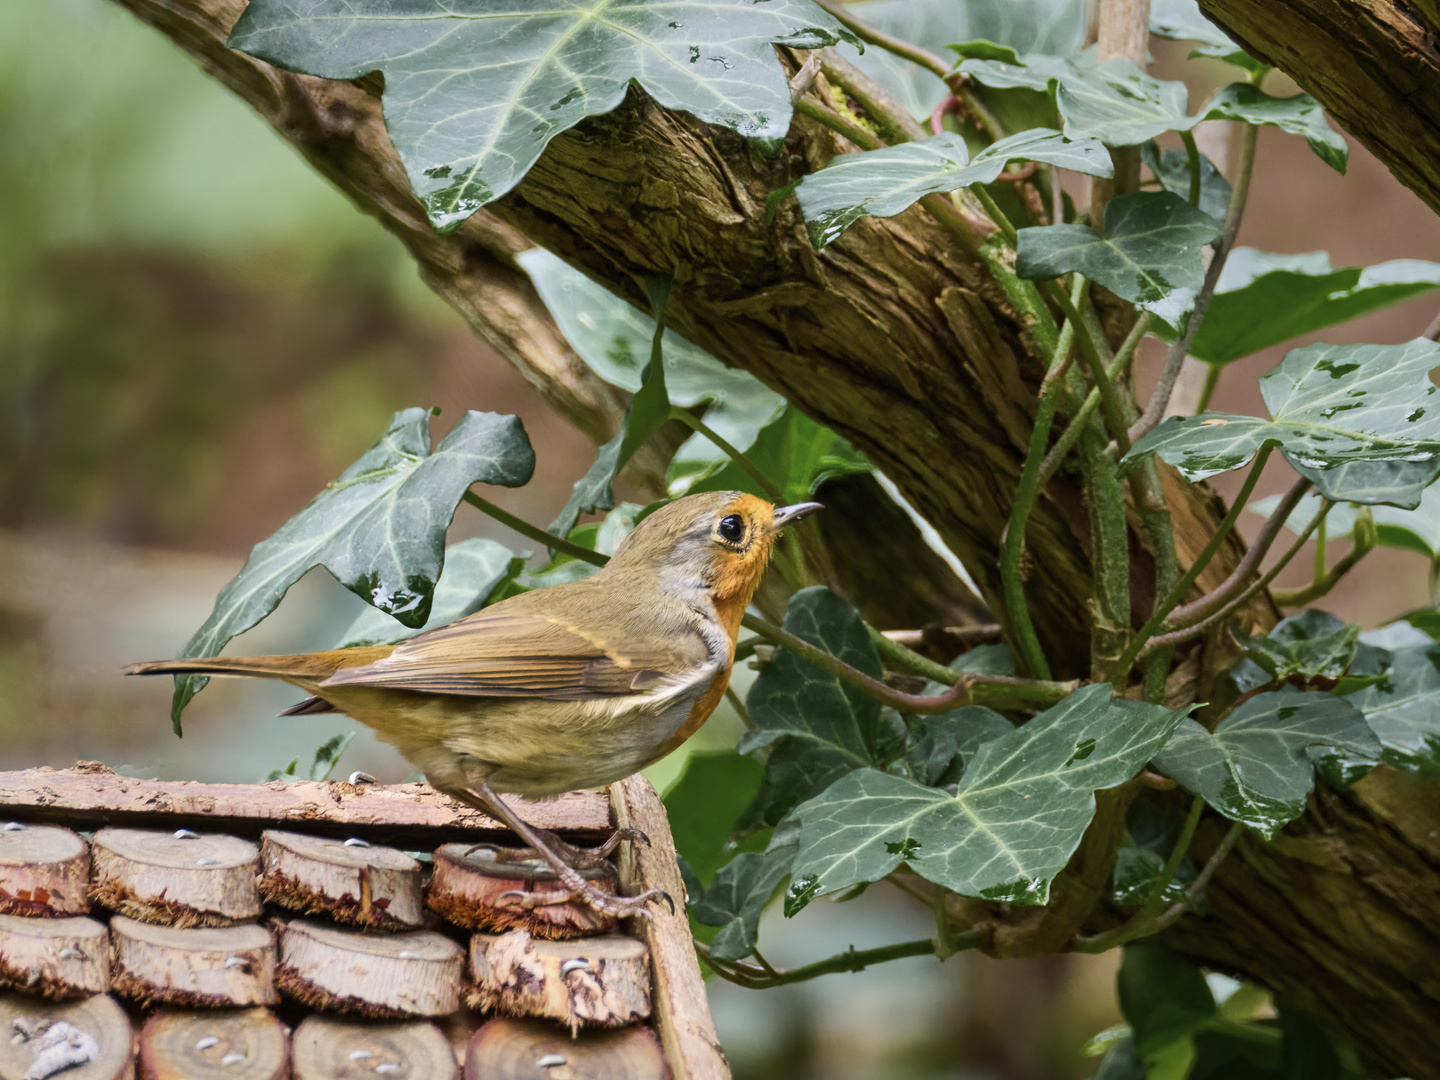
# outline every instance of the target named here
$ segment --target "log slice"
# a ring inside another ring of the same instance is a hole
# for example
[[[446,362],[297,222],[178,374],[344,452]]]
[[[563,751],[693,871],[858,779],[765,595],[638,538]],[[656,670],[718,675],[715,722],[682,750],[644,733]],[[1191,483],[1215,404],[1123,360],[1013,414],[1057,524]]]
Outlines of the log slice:
[[[285,1025],[265,1008],[255,1008],[238,1011],[162,1011],[151,1016],[139,1035],[139,1070],[141,1080],[289,1080],[289,1032]]]
[[[474,989],[467,991],[467,1005],[509,1016],[547,1018],[565,1023],[573,1033],[583,1026],[619,1026],[647,1018],[650,1013],[650,969],[648,948],[640,941],[616,934],[568,941],[538,940],[522,929],[500,935],[474,934],[469,953]]]
[[[467,929],[501,932],[519,928],[541,938],[562,939],[612,931],[619,925],[617,919],[576,903],[541,904],[528,909],[514,902],[514,898],[500,899],[505,893],[516,892],[543,895],[564,891],[551,867],[529,850],[451,843],[435,850],[433,876],[425,899],[428,907],[450,922]],[[616,892],[616,875],[612,866],[605,864],[578,870],[582,877],[609,893]]]
[[[464,952],[457,944],[439,933],[424,931],[387,935],[368,935],[306,920],[293,920],[281,930],[277,984],[284,994],[316,1009],[349,1012],[376,1019],[443,1016],[459,1008]]]
[[[124,1010],[112,999],[101,994],[66,1004],[9,994],[0,994],[0,1080],[42,1080],[56,1075],[62,1080],[131,1080],[134,1074],[134,1034]]]
[[[269,829],[262,836],[260,889],[264,899],[293,911],[325,915],[335,921],[383,931],[420,929],[423,919],[420,863],[394,848],[372,845],[355,837],[345,841]]]
[[[606,1031],[586,1031],[574,1038],[562,1028],[541,1021],[501,1018],[490,1021],[476,1032],[467,1049],[463,1080],[670,1080],[671,1074],[655,1035],[647,1028],[638,1026]]]
[[[88,885],[90,874],[90,855],[88,846],[80,836],[67,828],[7,822],[0,826],[0,914],[42,918],[84,915],[89,913]]]
[[[251,842],[224,835],[199,835],[183,828],[172,833],[104,827],[93,837],[91,897],[101,906],[140,921],[182,928],[198,926],[225,926],[259,917],[261,906],[256,879],[259,868],[259,851]]]
[[[228,927],[183,929],[150,925],[117,914],[111,921],[111,989],[144,1005],[159,1003],[191,1008],[234,1007],[275,1004],[278,1000],[275,986],[276,944],[272,932],[263,926],[250,924]]]
[[[103,993],[109,988],[109,954],[108,931],[103,924],[86,917],[34,919],[0,914],[0,986],[42,995],[54,999],[78,998]]]
[[[440,1080],[458,1080],[458,1067],[454,1053],[444,1034],[432,1023],[421,1021],[390,1023],[343,1019],[313,1015],[303,1021],[293,1037],[292,1080]]]

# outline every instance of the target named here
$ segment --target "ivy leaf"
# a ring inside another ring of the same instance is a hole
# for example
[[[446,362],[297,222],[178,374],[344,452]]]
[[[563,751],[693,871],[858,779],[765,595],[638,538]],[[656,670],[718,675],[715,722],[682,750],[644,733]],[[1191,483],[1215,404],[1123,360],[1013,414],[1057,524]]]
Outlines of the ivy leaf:
[[[1217,92],[1201,109],[1197,120],[1232,120],[1258,125],[1275,126],[1288,133],[1303,136],[1314,152],[1329,166],[1343,174],[1346,170],[1348,148],[1343,137],[1329,126],[1321,106],[1312,96],[1302,93],[1286,98],[1273,98],[1250,83],[1233,83]]]
[[[373,607],[366,607],[348,627],[334,648],[393,643],[453,622],[479,610],[492,592],[504,581],[517,575],[523,570],[525,559],[516,556],[504,545],[489,539],[469,539],[446,548],[443,569],[435,587],[429,620],[420,628],[410,628]]]
[[[519,417],[468,411],[431,454],[428,409],[412,408],[397,412],[380,440],[271,537],[255,546],[240,573],[218,594],[212,614],[178,654],[183,657],[213,656],[232,638],[255,625],[273,611],[290,586],[314,566],[323,566],[351,591],[406,626],[419,628],[429,619],[433,592],[443,564],[445,531],[464,492],[476,481],[518,488],[529,480],[534,468],[534,454]],[[209,680],[205,676],[179,675],[172,703],[172,722],[178,735],[183,708]]]
[[[872,151],[837,156],[829,166],[803,178],[796,191],[813,246],[819,249],[834,240],[859,218],[867,216],[888,217],[899,214],[927,194],[946,192],[978,183],[993,183],[1010,160],[1033,160],[1096,176],[1111,176],[1114,170],[1106,147],[1095,140],[1071,142],[1055,130],[1035,129],[999,140],[970,158],[963,137],[951,132]]]
[[[721,960],[738,960],[749,956],[756,948],[759,921],[765,907],[790,870],[797,849],[793,842],[761,853],[749,852],[739,854],[716,873],[713,881],[700,898],[690,909],[696,921],[706,925],[721,927],[710,943],[710,954]]]
[[[1137,1053],[1148,1060],[1168,1045],[1193,1034],[1208,1024],[1216,1015],[1215,1000],[1202,972],[1192,964],[1152,938],[1126,946],[1117,980],[1117,990],[1122,1010],[1133,1031]]]
[[[1312,684],[1343,696],[1385,678],[1390,662],[1388,651],[1360,642],[1360,624],[1349,624],[1327,612],[1310,609],[1280,621],[1268,634],[1252,637],[1233,627],[1231,632],[1247,657],[1231,669],[1230,676],[1242,694],[1275,681],[1279,683]]]
[[[798,803],[820,791],[845,772],[862,767],[881,767],[900,751],[904,733],[883,713],[877,701],[788,651],[779,648],[753,684],[746,701],[754,728],[743,736],[737,749],[742,755],[770,746],[764,783],[745,820],[750,824],[776,824]],[[884,672],[863,621],[853,607],[829,590],[819,586],[800,590],[790,600],[783,627],[878,680]]]
[[[1394,767],[1440,776],[1440,645],[1428,644],[1399,649],[1394,652],[1389,677],[1381,683],[1362,690],[1346,699],[1362,712],[1383,747],[1382,761]]]
[[[1397,260],[1372,266],[1333,269],[1325,251],[1298,255],[1275,255],[1247,247],[1232,251],[1217,284],[1217,289],[1190,350],[1191,355],[1213,364],[1224,364],[1275,344],[1378,310],[1440,287],[1440,264],[1418,260]]]
[[[795,811],[801,823],[800,851],[793,870],[790,903],[879,879],[894,871],[903,861],[925,878],[964,895],[1029,904],[1046,904],[1051,880],[1067,864],[1095,811],[1094,791],[1129,780],[1164,744],[1185,714],[1156,705],[1115,699],[1107,683],[1083,687],[1020,727],[983,744],[967,764],[955,795],[868,767],[847,774]]]
[[[1126,842],[1117,853],[1117,862],[1112,875],[1111,898],[1115,903],[1125,906],[1139,906],[1148,898],[1182,832],[1184,815],[1162,812],[1150,799],[1140,798],[1132,803],[1126,817]],[[1183,857],[1174,875],[1164,890],[1163,899],[1166,904],[1183,902],[1197,873],[1194,865],[1188,857]]]
[[[651,351],[655,332],[654,320],[543,248],[534,248],[517,256],[567,340],[590,368],[605,381],[634,393],[640,389],[644,364]],[[668,329],[662,337],[666,387],[670,403],[687,408],[703,408],[704,423],[738,450],[747,451],[763,428],[780,417],[786,401],[747,372],[731,368]],[[696,433],[678,448],[669,470],[671,496],[681,495],[695,482],[723,467],[730,459],[708,439]]]
[[[1164,188],[1189,202],[1190,172],[1188,153],[1183,149],[1161,152],[1153,139],[1142,146],[1142,161],[1161,182]],[[1208,158],[1203,153],[1200,157],[1201,169],[1201,188],[1199,208],[1218,222],[1222,222],[1234,192],[1231,185]]]
[[[792,406],[788,406],[780,418],[764,428],[746,455],[762,474],[777,488],[784,503],[806,501],[827,479],[871,472],[874,466],[841,436],[812,420]],[[743,491],[768,498],[751,477],[735,463],[729,463],[717,472],[693,483],[686,489],[690,493],[729,490]]]
[[[1421,338],[1401,345],[1318,345],[1292,350],[1278,366],[1260,379],[1261,393],[1272,419],[1210,412],[1195,417],[1170,417],[1137,442],[1122,461],[1129,464],[1145,454],[1157,453],[1193,482],[1246,465],[1264,445],[1277,445],[1297,471],[1314,481],[1321,495],[1331,500],[1416,508],[1424,488],[1440,474],[1440,411],[1432,399],[1438,391],[1427,375],[1440,361],[1440,346]]]
[[[416,193],[438,231],[450,231],[481,206],[505,194],[519,182],[554,137],[589,116],[609,112],[622,102],[633,79],[661,105],[734,130],[772,151],[787,134],[792,110],[786,77],[772,45],[809,49],[857,39],[810,0],[769,0],[761,6],[742,0],[607,0],[588,6],[577,4],[540,5],[488,0],[417,0],[398,6],[385,0],[252,0],[233,29],[229,45],[280,67],[332,79],[352,79],[378,69],[385,75],[384,105],[387,127]]]
[[[708,884],[724,861],[727,840],[747,807],[758,792],[764,772],[763,763],[732,751],[721,753],[696,752],[689,754],[682,774],[663,798],[676,850],[687,862],[702,884]]]
[[[1014,730],[1014,725],[1001,714],[983,706],[966,706],[946,713],[922,717],[906,756],[912,778],[929,787],[945,787],[957,783],[967,764],[983,744]],[[931,695],[944,692],[938,683],[931,683],[924,692]]]
[[[1190,55],[1217,58],[1255,73],[1265,70],[1268,66],[1248,55],[1217,26],[1205,17],[1194,0],[1152,0],[1149,30],[1153,35],[1169,39],[1195,41],[1199,46]]]
[[[566,536],[577,522],[580,514],[612,510],[615,505],[613,487],[614,479],[634,455],[669,418],[670,408],[663,351],[663,324],[653,321],[650,361],[643,370],[640,382],[618,432],[598,450],[595,462],[581,479],[575,483],[570,497],[560,514],[548,527],[547,531],[558,536]],[[654,277],[646,282],[654,312],[662,316],[671,286],[670,278]]]
[[[316,782],[323,782],[329,778],[344,751],[356,735],[355,731],[334,736],[316,749],[309,773],[309,780]]]
[[[1084,224],[1062,224],[1021,229],[1018,233],[1016,272],[1022,278],[1037,280],[1077,271],[1125,299],[1133,301],[1175,326],[1193,307],[1204,278],[1202,248],[1220,237],[1220,227],[1214,218],[1169,191],[1118,195],[1106,207],[1103,232]]]
[[[1316,764],[1336,755],[1373,764],[1380,756],[1380,744],[1351,700],[1326,693],[1307,693],[1288,686],[1278,691],[1259,694],[1242,703],[1211,732],[1188,718],[1154,762],[1154,767],[1206,801],[1222,815],[1247,825],[1271,841],[1283,826],[1304,813],[1306,798],[1314,785]]]

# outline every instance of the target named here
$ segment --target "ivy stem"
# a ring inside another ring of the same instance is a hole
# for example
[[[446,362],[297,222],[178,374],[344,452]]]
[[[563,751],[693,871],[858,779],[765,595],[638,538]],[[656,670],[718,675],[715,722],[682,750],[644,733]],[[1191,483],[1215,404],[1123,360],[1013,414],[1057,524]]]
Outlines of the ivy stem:
[[[821,71],[828,79],[858,103],[861,109],[882,128],[883,136],[892,143],[925,139],[925,130],[911,115],[898,105],[885,89],[867,76],[833,49],[824,49],[819,54]]]
[[[1169,615],[1184,598],[1229,535],[1254,489],[1274,447],[1266,446],[1258,453],[1242,488],[1215,532],[1187,571],[1164,598],[1158,601],[1150,616],[1135,635],[1117,661],[1111,673],[1111,682],[1125,679],[1147,640],[1160,629]]]
[[[1202,160],[1193,132],[1184,130],[1180,135],[1187,154],[1190,183],[1188,197],[1189,204],[1195,208],[1199,207],[1201,194]]]
[[[937,955],[937,942],[927,938],[864,950],[851,949],[820,961],[789,970],[781,970],[738,961],[719,960],[711,956],[709,946],[697,941],[694,947],[720,977],[749,989],[767,989],[786,984],[805,981],[832,973],[857,972],[875,964],[912,957]],[[977,948],[983,943],[984,934],[978,931],[967,931],[952,938],[953,951]]]
[[[756,483],[769,499],[778,506],[783,500],[783,495],[764,475],[756,465],[741,451],[731,444],[688,410],[673,405],[670,410],[670,419],[681,422],[709,441],[725,454]]]
[[[843,25],[850,29],[863,41],[923,67],[942,79],[946,78],[952,68],[943,58],[921,47],[889,34],[849,13],[843,3],[837,3],[832,0],[816,0],[817,4]]]
[[[1079,344],[1084,367],[1099,394],[1109,427],[1122,455],[1129,450],[1130,444],[1126,434],[1127,420],[1122,403],[1109,377],[1098,344],[1084,323],[1078,306],[1083,296],[1082,291],[1072,300],[1056,282],[1045,282],[1043,292],[1059,306],[1066,317],[1068,324],[1076,324],[1076,337]]]
[[[551,549],[596,566],[603,566],[609,561],[607,556],[550,533],[521,519],[471,491],[467,490],[463,497],[464,501],[516,532]]]
[[[1235,243],[1248,195],[1256,154],[1258,127],[1246,124],[1243,131],[1241,151],[1232,195],[1222,227],[1222,234],[1204,278],[1201,290],[1183,332],[1171,346],[1155,390],[1144,412],[1130,429],[1129,436],[1133,443],[1161,422],[1164,416],[1183,362],[1206,314],[1229,254]]]
[[[1091,388],[1080,408],[1071,419],[1042,464],[1039,483],[1042,489],[1053,476],[1069,452],[1073,448],[1086,424],[1099,406],[1100,400],[1099,386]],[[1126,371],[1144,337],[1153,318],[1149,311],[1140,311],[1134,325],[1106,370],[1106,376],[1112,383]]]
[[[1335,504],[1329,500],[1323,500],[1321,510],[1315,521],[1311,522],[1269,571],[1259,580],[1214,614],[1193,625],[1153,638],[1141,655],[1142,660],[1147,653],[1156,649],[1179,644],[1203,635],[1268,586],[1301,549],[1319,523]]]
[[[952,685],[958,680],[956,672],[944,665],[935,662],[893,640],[884,633],[867,624],[867,628],[870,638],[881,658],[923,676],[946,685]]]
[[[1151,934],[1157,931],[1165,894],[1189,848],[1206,805],[1203,797],[1197,795],[1193,798],[1189,813],[1175,845],[1140,908],[1129,920],[1107,931],[1087,938],[1077,938],[1073,944],[1074,951],[1084,953],[1099,953]]]
[[[1207,370],[1205,379],[1196,409],[1197,414],[1207,411],[1209,407],[1221,373],[1223,369],[1223,365],[1215,363],[1207,363]]]
[[[1233,848],[1244,830],[1244,826],[1237,822],[1232,824],[1213,853],[1192,884],[1184,902],[1174,905],[1155,919],[1155,932],[1163,931],[1178,921],[1180,917],[1197,904],[1215,873]]]
[[[984,208],[986,212],[999,228],[1002,233],[1012,246],[1016,244],[1018,235],[1015,227],[998,205],[985,186],[977,183],[973,185],[971,189]]]
[[[1312,603],[1328,594],[1345,575],[1379,543],[1370,507],[1363,507],[1356,517],[1352,549],[1327,571],[1324,562],[1324,542],[1325,524],[1323,520],[1317,531],[1317,566],[1314,578],[1310,585],[1294,589],[1272,589],[1271,595],[1277,605],[1283,607],[1296,607]]]
[[[727,685],[725,696],[740,718],[745,727],[749,730],[754,730],[755,726],[742,700],[732,686]]]
[[[1042,382],[1030,441],[1012,506],[1012,512],[1001,539],[1002,549],[999,570],[1011,631],[1026,667],[1034,677],[1050,679],[1050,670],[1028,609],[1021,566],[1027,524],[1039,491],[1038,478],[1059,396],[1064,386],[1064,376],[1069,365],[1078,319],[1070,317],[1060,331],[1058,343]],[[1077,297],[1083,294],[1087,281],[1077,274],[1074,287]]]

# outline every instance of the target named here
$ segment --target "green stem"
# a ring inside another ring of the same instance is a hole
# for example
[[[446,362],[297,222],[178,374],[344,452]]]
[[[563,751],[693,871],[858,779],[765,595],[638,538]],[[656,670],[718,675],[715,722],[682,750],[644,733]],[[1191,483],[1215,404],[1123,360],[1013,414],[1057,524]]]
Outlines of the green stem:
[[[839,22],[851,30],[863,41],[925,68],[943,80],[950,74],[951,66],[942,58],[918,46],[891,35],[852,15],[843,3],[837,3],[832,0],[817,0],[818,4]]]
[[[531,524],[521,519],[470,491],[466,491],[463,497],[464,501],[516,532],[545,545],[549,548],[596,566],[603,566],[609,561],[607,556],[583,547]]]
[[[746,728],[753,731],[755,727],[743,702],[732,686],[727,686],[725,695]]]
[[[709,441],[724,453],[755,482],[770,500],[778,506],[783,500],[782,494],[747,456],[710,428],[699,418],[684,408],[672,406],[670,410],[670,419],[681,422]]]
[[[1099,392],[1109,428],[1122,454],[1129,451],[1130,445],[1126,432],[1128,426],[1123,406],[1107,373],[1104,360],[1096,341],[1085,324],[1078,305],[1083,296],[1082,291],[1073,301],[1056,282],[1045,282],[1042,288],[1046,295],[1058,305],[1066,317],[1067,323],[1076,325],[1076,338],[1089,376]]]
[[[882,149],[886,144],[869,130],[806,96],[801,96],[793,102],[794,111],[815,120],[830,129],[842,135],[856,145],[866,150]]]
[[[1277,605],[1283,607],[1294,607],[1309,604],[1327,595],[1345,575],[1378,544],[1378,538],[1369,507],[1363,507],[1357,516],[1352,549],[1327,571],[1324,565],[1324,542],[1325,524],[1323,520],[1317,532],[1317,565],[1315,577],[1310,585],[1294,589],[1271,589],[1271,595]]]
[[[1327,522],[1322,520],[1316,532],[1316,548],[1315,553],[1313,582],[1317,583],[1323,579],[1325,573],[1326,561]]]
[[[892,143],[918,140],[926,137],[926,132],[914,118],[896,103],[882,87],[834,51],[820,52],[822,73],[860,106],[864,113],[881,127],[883,136]]]
[[[1012,511],[1002,538],[1002,550],[999,571],[1011,629],[1022,658],[1031,675],[1043,679],[1050,678],[1050,670],[1028,610],[1021,567],[1028,520],[1039,492],[1038,477],[1059,396],[1063,388],[1063,377],[1068,366],[1078,320],[1070,317],[1060,332],[1058,342],[1042,384],[1030,442],[1012,507]],[[1077,295],[1083,292],[1085,280],[1077,274],[1075,287]]]
[[[959,675],[949,667],[935,662],[889,638],[882,632],[867,624],[867,630],[870,638],[881,658],[910,671],[946,685],[954,685],[959,679]]]
[[[1187,571],[1174,586],[1156,605],[1150,616],[1134,636],[1116,663],[1111,675],[1111,681],[1118,683],[1125,678],[1148,640],[1162,627],[1166,618],[1184,598],[1225,541],[1237,521],[1257,483],[1274,447],[1266,446],[1258,453],[1244,484],[1215,532]]]
[[[805,981],[832,973],[857,972],[875,964],[912,957],[936,955],[936,942],[929,938],[864,950],[852,949],[820,961],[789,970],[777,970],[768,965],[762,966],[741,962],[718,960],[710,956],[709,946],[696,941],[695,947],[720,977],[750,989],[767,989],[786,984]],[[977,948],[983,943],[984,934],[979,931],[969,931],[952,938],[953,951]]]
[[[1217,386],[1220,375],[1223,369],[1223,365],[1210,362],[1207,366],[1207,371],[1201,394],[1196,409],[1197,414],[1202,413],[1208,410],[1214,392]]]
[[[1189,131],[1184,131],[1180,133],[1187,155],[1190,177],[1190,182],[1188,200],[1192,207],[1198,208],[1200,203],[1202,171],[1202,159],[1193,133]]]
[[[982,184],[975,184],[970,188],[984,208],[987,214],[999,228],[1001,232],[1012,245],[1016,245],[1018,234],[1016,228],[996,202],[986,187]]]

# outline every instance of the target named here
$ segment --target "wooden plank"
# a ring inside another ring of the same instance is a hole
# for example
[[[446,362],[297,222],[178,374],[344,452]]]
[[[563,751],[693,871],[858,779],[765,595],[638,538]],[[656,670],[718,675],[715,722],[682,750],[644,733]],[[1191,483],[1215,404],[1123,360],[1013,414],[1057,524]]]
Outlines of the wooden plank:
[[[713,1024],[685,909],[685,891],[665,808],[649,781],[637,773],[609,788],[618,826],[636,828],[646,834],[651,844],[624,844],[617,853],[623,890],[629,895],[650,888],[659,888],[675,899],[674,913],[663,900],[649,906],[654,918],[633,929],[650,947],[654,980],[652,1010],[674,1080],[729,1080],[731,1073]]]
[[[353,836],[413,850],[432,850],[438,843],[505,839],[510,833],[488,816],[464,806],[422,784],[381,785],[299,781],[250,785],[144,780],[119,775],[98,763],[82,762],[64,771],[47,767],[0,773],[0,819],[44,822],[91,829],[104,825],[210,830],[257,838],[265,828],[294,827],[311,834],[346,838]],[[504,796],[535,827],[588,839],[601,839],[611,831],[609,801],[603,792],[571,792],[552,801],[530,803],[516,796]]]

